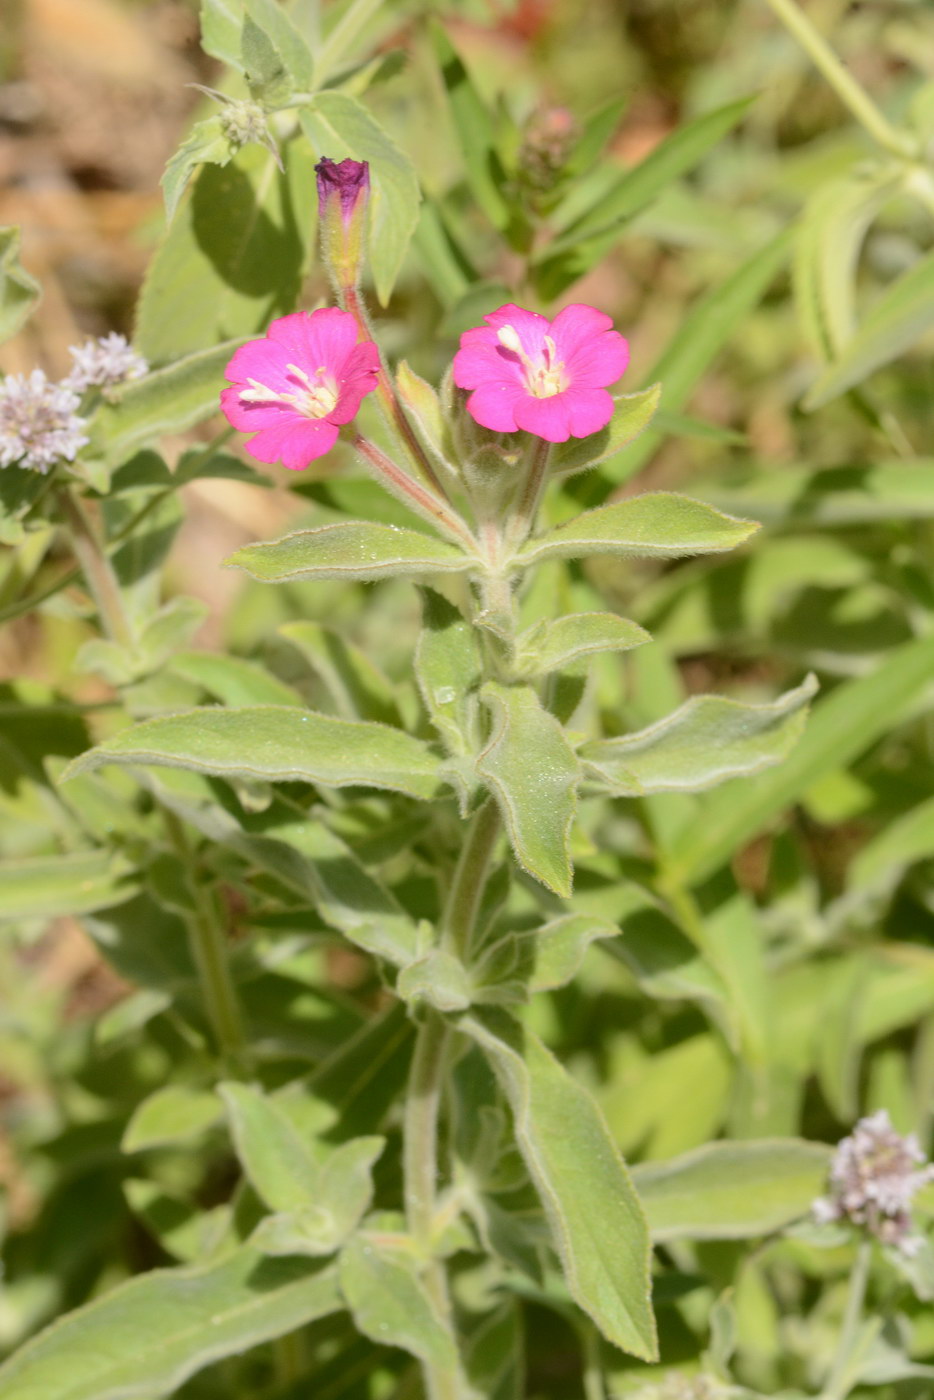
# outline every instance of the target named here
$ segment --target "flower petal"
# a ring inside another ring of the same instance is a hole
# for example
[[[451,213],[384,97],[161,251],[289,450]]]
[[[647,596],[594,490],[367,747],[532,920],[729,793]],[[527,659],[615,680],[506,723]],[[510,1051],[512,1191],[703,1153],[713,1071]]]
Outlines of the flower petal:
[[[615,405],[611,394],[603,388],[578,387],[576,384],[563,395],[567,402],[569,415],[570,435],[576,437],[586,437],[606,427],[612,418]]]
[[[288,392],[286,363],[290,357],[283,347],[263,338],[247,342],[236,351],[226,366],[225,376],[229,381],[246,386],[251,378],[277,392]]]
[[[334,307],[318,309],[307,318],[307,338],[308,352],[312,361],[311,369],[324,365],[336,376],[340,377],[357,343],[357,324],[351,314]]]
[[[516,404],[515,415],[517,426],[522,429],[553,443],[565,442],[571,435],[569,393],[565,392],[548,397],[523,396]]]
[[[515,409],[519,403],[530,398],[526,390],[517,382],[500,379],[482,384],[467,398],[466,409],[478,424],[495,432],[516,432],[519,426]]]
[[[258,433],[246,447],[247,452],[257,460],[267,464],[281,461],[283,465],[292,470],[301,470],[308,466],[311,461],[325,454],[337,440],[339,429],[325,420],[301,419],[264,429]]]
[[[550,323],[546,317],[519,307],[510,303],[485,316],[484,321],[496,332],[506,326],[511,326],[516,331],[525,354],[536,361],[542,356],[544,349],[544,336],[550,332]],[[515,356],[509,356],[517,363]]]
[[[285,421],[300,421],[301,416],[290,406],[276,403],[255,403],[243,402],[240,397],[241,386],[227,387],[221,393],[221,407],[224,415],[233,427],[242,432],[254,432],[277,425]]]
[[[524,374],[517,356],[506,350],[496,339],[495,332],[487,328],[479,328],[466,332],[461,338],[461,347],[454,356],[453,367],[454,382],[459,388],[474,389],[489,381],[503,381],[518,384],[524,383]]]

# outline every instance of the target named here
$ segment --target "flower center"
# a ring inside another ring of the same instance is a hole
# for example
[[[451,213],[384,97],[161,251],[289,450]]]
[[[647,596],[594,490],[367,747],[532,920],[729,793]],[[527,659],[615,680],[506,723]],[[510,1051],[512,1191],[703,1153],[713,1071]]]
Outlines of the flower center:
[[[563,361],[558,361],[555,343],[552,337],[547,335],[543,337],[543,350],[540,356],[534,359],[526,354],[517,331],[512,325],[507,324],[497,331],[497,338],[502,346],[518,357],[523,367],[527,389],[533,396],[541,398],[551,397],[565,391],[568,382]]]
[[[319,366],[314,373],[314,378],[295,364],[289,363],[286,367],[291,377],[298,380],[302,387],[296,393],[281,393],[252,378],[248,379],[250,387],[240,391],[240,400],[245,403],[268,404],[282,403],[289,406],[302,415],[311,419],[325,418],[337,405],[339,395],[337,385],[325,366]]]

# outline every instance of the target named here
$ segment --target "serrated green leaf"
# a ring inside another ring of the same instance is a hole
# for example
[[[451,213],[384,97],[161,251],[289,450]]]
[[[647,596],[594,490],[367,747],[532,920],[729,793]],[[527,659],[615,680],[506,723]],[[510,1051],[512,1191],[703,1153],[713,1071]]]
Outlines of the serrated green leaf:
[[[460,572],[476,566],[477,562],[454,546],[414,530],[369,522],[340,522],[293,533],[277,541],[263,542],[245,546],[224,562],[229,566],[242,568],[261,582],[283,583],[336,578],[346,580],[370,581],[380,578],[442,572]]]
[[[711,1143],[670,1161],[645,1163],[633,1168],[633,1180],[647,1216],[654,1241],[678,1238],[709,1239],[743,1239],[771,1233],[806,1215],[825,1186],[832,1149],[824,1144],[793,1139]]]
[[[195,125],[187,138],[169,160],[160,182],[163,189],[167,221],[171,223],[179,203],[193,173],[202,164],[226,165],[232,158],[237,148],[224,132],[221,115],[217,113]]]
[[[584,438],[571,438],[553,449],[549,462],[549,471],[551,476],[570,476],[594,467],[612,456],[637,438],[651,424],[662,394],[662,384],[654,384],[646,389],[630,395],[614,395],[615,407],[613,417],[607,427]]]
[[[0,863],[0,919],[38,919],[85,914],[122,903],[132,898],[138,888],[132,877],[132,868],[124,858],[106,850],[61,855],[20,858]]]
[[[273,318],[295,309],[303,271],[310,257],[315,214],[313,157],[304,141],[290,140],[281,148],[286,172],[281,174],[271,153],[256,142],[247,145],[224,167],[204,165],[195,177],[189,198],[182,202],[148,269],[137,310],[135,343],[152,365],[164,365],[223,341],[261,334]]]
[[[313,103],[299,111],[302,127],[318,158],[327,157],[337,160],[348,157],[369,162],[371,183],[369,219],[368,260],[380,304],[387,305],[417,222],[420,194],[417,176],[412,162],[357,100],[346,93],[323,90],[315,95]]]
[[[159,1146],[173,1145],[199,1136],[219,1121],[222,1115],[221,1107],[214,1092],[182,1084],[172,1084],[155,1091],[137,1105],[124,1132],[120,1147],[125,1153],[133,1153]]]
[[[803,407],[814,410],[865,380],[880,367],[889,363],[911,347],[934,325],[934,253],[928,253],[891,285],[867,314],[858,328],[805,397]]]
[[[73,762],[65,776],[110,764],[180,768],[221,777],[281,781],[298,780],[330,786],[365,786],[388,789],[427,799],[437,792],[439,762],[425,744],[404,732],[372,723],[353,723],[293,707],[253,706],[236,709],[204,708],[153,719],[122,731]]]
[[[542,707],[534,690],[526,686],[508,687],[489,681],[480,692],[492,715],[492,731],[486,747],[477,760],[477,772],[493,793],[501,812],[517,861],[533,876],[561,896],[570,896],[573,875],[569,851],[569,839],[576,806],[576,787],[580,779],[580,768],[559,722]]]
[[[203,1267],[157,1270],[133,1279],[59,1320],[18,1351],[0,1369],[0,1392],[9,1400],[145,1400],[175,1392],[189,1376],[221,1358],[235,1355],[341,1309],[336,1270],[299,1259],[269,1260],[247,1245],[220,1262]]]
[[[668,558],[726,551],[745,541],[758,527],[757,523],[724,515],[701,503],[673,493],[659,492],[634,497],[587,512],[545,534],[533,538],[522,547],[515,557],[515,566],[522,567],[552,558],[576,558],[607,554],[615,557]]]
[[[101,404],[91,420],[92,445],[111,465],[120,465],[133,451],[156,441],[165,434],[183,432],[218,411],[220,393],[225,384],[224,369],[241,341],[235,340],[184,357],[165,367],[113,389],[110,400]]]
[[[624,1162],[597,1107],[586,1090],[574,1081],[532,1032],[500,1011],[485,1011],[462,1018],[459,1024],[485,1051],[512,1107],[517,1142],[546,1212],[571,1294],[611,1343],[648,1362],[657,1357],[657,1343],[650,1301],[650,1259],[648,1227]]]
[[[385,1236],[362,1231],[350,1240],[341,1253],[339,1261],[341,1290],[359,1331],[379,1344],[396,1346],[427,1362],[434,1370],[456,1375],[459,1369],[457,1350],[453,1337],[419,1277],[415,1255],[391,1244]]]
[[[647,793],[701,791],[734,776],[754,774],[781,762],[799,740],[805,726],[809,702],[817,691],[817,680],[811,675],[802,685],[769,704],[751,705],[713,695],[693,697],[671,714],[647,728],[620,738],[587,742],[577,751],[590,775],[611,788],[614,793],[633,796]]]
[[[20,231],[14,227],[2,227],[0,231],[0,343],[12,337],[32,312],[41,295],[41,287],[37,280],[21,266],[19,259]]]
[[[569,615],[551,622],[540,623],[517,638],[517,669],[520,674],[528,676],[546,675],[598,652],[629,650],[651,640],[650,635],[637,624],[616,614],[595,612]]]
[[[815,705],[801,740],[783,764],[770,773],[725,787],[705,800],[696,819],[674,842],[670,853],[675,879],[698,880],[716,870],[740,845],[744,845],[826,773],[848,764],[891,728],[934,674],[934,638],[919,638],[889,651],[879,670],[843,684]]]

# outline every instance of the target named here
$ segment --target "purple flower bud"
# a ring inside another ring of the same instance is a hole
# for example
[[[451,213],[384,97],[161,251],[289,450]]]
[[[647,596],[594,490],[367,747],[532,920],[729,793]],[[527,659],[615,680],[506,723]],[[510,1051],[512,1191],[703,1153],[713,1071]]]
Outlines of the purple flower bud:
[[[337,163],[325,157],[315,167],[319,200],[319,215],[323,222],[328,215],[335,199],[339,199],[341,216],[345,227],[349,224],[361,202],[365,205],[370,190],[369,167],[367,162],[358,162],[348,157]]]

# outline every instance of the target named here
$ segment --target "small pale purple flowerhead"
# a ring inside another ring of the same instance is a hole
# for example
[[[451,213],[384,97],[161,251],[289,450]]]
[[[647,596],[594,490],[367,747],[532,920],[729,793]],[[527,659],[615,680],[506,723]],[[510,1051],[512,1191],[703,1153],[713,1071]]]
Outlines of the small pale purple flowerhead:
[[[319,204],[319,216],[324,221],[335,200],[338,201],[342,220],[345,226],[349,224],[359,204],[368,198],[370,186],[369,162],[360,162],[347,158],[337,162],[325,157],[315,166]]]
[[[7,375],[0,383],[0,467],[15,465],[44,473],[60,460],[72,461],[81,447],[90,440],[85,432],[86,421],[77,414],[80,403],[80,396],[67,385],[49,381],[42,369],[35,369],[28,375]]]
[[[256,434],[246,450],[262,463],[280,462],[289,469],[301,470],[336,444],[341,426],[354,418],[365,395],[375,390],[380,366],[378,348],[370,341],[357,343],[357,324],[350,314],[336,308],[322,308],[312,313],[298,312],[273,320],[263,338],[252,340],[236,351],[224,372],[233,385],[221,393],[222,412],[238,431]]]
[[[613,415],[614,401],[607,388],[620,378],[629,362],[628,342],[612,328],[612,318],[585,304],[567,305],[553,321],[510,303],[483,317],[487,325],[464,332],[453,363],[454,382],[459,388],[471,390],[466,409],[481,426],[500,433],[524,430],[555,444],[573,437],[586,437],[606,427]]]
[[[818,1222],[849,1221],[864,1228],[883,1243],[894,1246],[909,1255],[916,1251],[919,1240],[912,1227],[911,1207],[914,1194],[934,1178],[934,1165],[925,1165],[925,1157],[914,1134],[903,1136],[895,1130],[886,1111],[880,1111],[858,1121],[851,1135],[840,1141],[831,1163],[828,1195],[813,1202],[813,1215]]]
[[[144,376],[149,368],[147,361],[132,348],[125,336],[112,332],[106,336],[88,340],[81,345],[68,347],[74,364],[72,370],[63,382],[66,386],[80,392],[92,386],[107,387]]]

